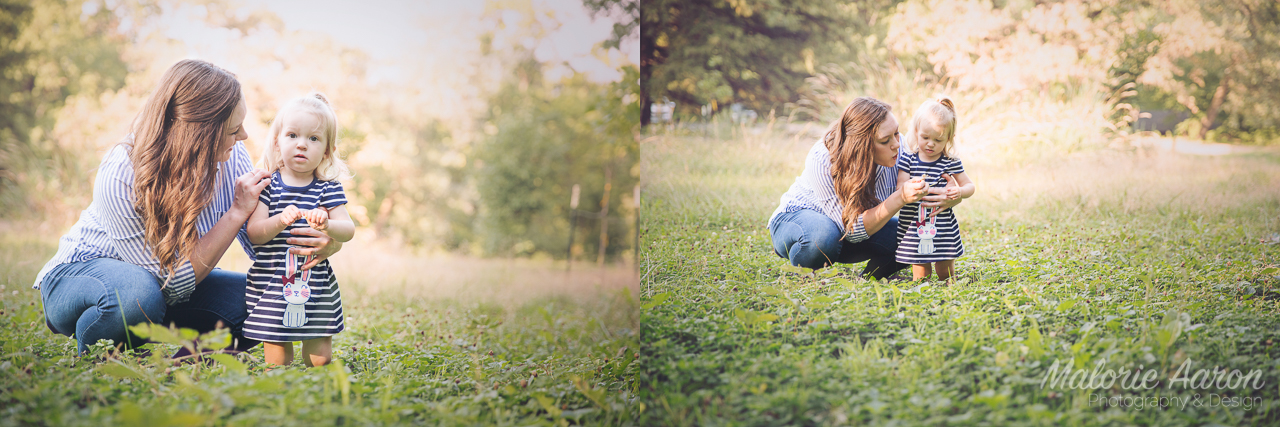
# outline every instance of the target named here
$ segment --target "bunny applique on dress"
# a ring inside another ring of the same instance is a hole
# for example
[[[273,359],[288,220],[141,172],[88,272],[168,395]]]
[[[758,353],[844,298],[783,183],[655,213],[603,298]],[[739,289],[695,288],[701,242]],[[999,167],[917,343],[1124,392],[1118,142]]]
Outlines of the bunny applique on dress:
[[[313,256],[301,256],[289,254],[286,259],[286,271],[281,280],[283,297],[287,304],[283,317],[282,322],[285,327],[294,328],[302,327],[307,321],[305,306],[306,302],[311,299],[311,292],[308,284],[311,274],[309,269],[299,271],[300,262],[302,266],[313,260]]]

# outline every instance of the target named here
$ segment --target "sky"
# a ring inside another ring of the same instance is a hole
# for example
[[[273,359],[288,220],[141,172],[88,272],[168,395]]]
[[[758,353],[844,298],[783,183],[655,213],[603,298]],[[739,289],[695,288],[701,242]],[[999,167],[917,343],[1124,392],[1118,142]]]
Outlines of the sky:
[[[604,50],[598,46],[611,35],[616,17],[598,15],[593,19],[580,0],[506,0],[414,1],[390,0],[339,1],[329,0],[273,0],[257,2],[222,0],[241,18],[264,9],[280,18],[286,33],[322,35],[341,45],[357,48],[370,56],[364,67],[366,82],[373,87],[407,87],[413,99],[426,100],[412,106],[421,114],[452,122],[468,121],[483,105],[484,93],[508,71],[492,59],[482,60],[480,35],[492,32],[494,52],[509,52],[514,44],[533,49],[535,57],[544,63],[543,74],[550,83],[575,72],[584,73],[589,80],[600,83],[618,81],[620,65],[640,63],[638,33],[624,42],[621,49]],[[167,39],[180,42],[178,56],[208,60],[246,78],[272,74],[259,62],[241,60],[245,46],[286,51],[295,48],[268,32],[244,33],[207,22],[208,9],[203,3],[179,0],[160,3],[162,11],[140,31],[158,33]],[[160,53],[152,67],[167,68],[174,55]],[[97,2],[87,2],[85,12],[91,14]],[[537,22],[525,21],[531,15]]]
[[[265,7],[280,16],[288,29],[317,31],[328,34],[340,42],[364,50],[380,63],[395,66],[406,55],[434,56],[442,60],[478,46],[477,39],[484,29],[479,23],[480,15],[485,12],[486,1],[413,1],[393,0],[331,1],[274,0],[262,3]],[[593,53],[594,47],[610,36],[615,17],[600,16],[592,19],[580,1],[568,0],[511,1],[512,5],[529,4],[536,10],[550,13],[559,24],[534,51],[538,59],[556,64],[567,62],[572,69],[588,74],[595,81],[612,81],[618,79],[617,66],[622,63],[639,64],[638,38],[631,39],[623,47],[622,52],[611,52],[605,58]],[[549,73],[554,78],[557,71]]]

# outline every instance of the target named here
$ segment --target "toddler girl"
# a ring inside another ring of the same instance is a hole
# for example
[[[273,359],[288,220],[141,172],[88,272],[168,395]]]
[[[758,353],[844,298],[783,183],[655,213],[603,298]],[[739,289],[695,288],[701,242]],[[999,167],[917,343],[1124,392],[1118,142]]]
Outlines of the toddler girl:
[[[345,207],[346,202],[342,185],[336,180],[349,172],[337,152],[337,117],[322,93],[312,93],[285,103],[273,120],[267,136],[262,168],[272,172],[271,183],[261,192],[258,205],[248,222],[247,233],[256,253],[255,261],[249,272],[246,298],[249,314],[244,327],[244,336],[264,342],[265,359],[268,364],[287,365],[293,362],[293,341],[302,341],[303,362],[308,366],[322,366],[331,360],[333,335],[345,329],[339,290],[328,260],[313,265],[312,257],[291,254],[286,240],[294,229],[308,227],[321,231],[337,241],[346,242],[354,236],[354,224]]]
[[[912,120],[912,129],[909,135],[907,151],[900,155],[897,164],[899,189],[910,179],[923,179],[928,186],[945,186],[947,200],[973,196],[976,186],[967,176],[959,159],[954,157],[954,139],[956,131],[956,115],[952,101],[945,96],[926,101],[917,110]],[[896,255],[897,262],[912,265],[913,280],[927,279],[936,268],[939,280],[948,280],[954,273],[954,260],[965,253],[960,237],[957,219],[950,208],[940,212],[935,208],[923,207],[917,202],[906,205],[900,212],[897,233],[899,243]]]

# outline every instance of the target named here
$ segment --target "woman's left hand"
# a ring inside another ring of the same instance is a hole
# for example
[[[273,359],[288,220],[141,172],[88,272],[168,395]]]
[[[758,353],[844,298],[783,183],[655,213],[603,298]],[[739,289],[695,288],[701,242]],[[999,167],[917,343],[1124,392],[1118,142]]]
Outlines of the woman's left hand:
[[[302,267],[304,269],[309,269],[341,250],[342,243],[329,237],[327,234],[312,228],[298,228],[291,231],[293,236],[287,239],[288,244],[302,247],[289,248],[290,253],[298,255],[315,255],[314,259]]]
[[[238,210],[244,213],[247,219],[257,207],[260,193],[270,182],[270,174],[261,169],[254,169],[237,178],[234,183],[234,188],[232,210]]]

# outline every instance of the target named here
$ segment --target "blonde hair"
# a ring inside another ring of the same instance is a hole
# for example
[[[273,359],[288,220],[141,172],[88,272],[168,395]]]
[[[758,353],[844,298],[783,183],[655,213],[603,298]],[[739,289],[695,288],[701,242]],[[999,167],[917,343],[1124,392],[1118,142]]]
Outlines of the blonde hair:
[[[940,137],[944,142],[941,151],[942,157],[956,158],[954,147],[957,117],[952,100],[943,94],[935,98],[924,101],[916,111],[912,119],[912,130],[908,139],[908,149],[913,153],[919,153],[918,133],[926,119],[940,130]]]
[[[880,124],[886,120],[892,109],[888,104],[870,97],[859,97],[849,104],[838,121],[834,122],[824,136],[824,145],[829,151],[832,163],[831,175],[839,202],[842,208],[842,218],[846,230],[851,230],[859,215],[864,211],[873,208],[881,202],[875,197],[876,177],[876,169],[873,156],[877,130]]]
[[[314,172],[316,178],[325,181],[332,181],[351,177],[349,169],[341,157],[337,147],[338,131],[338,122],[336,114],[326,96],[320,92],[311,92],[304,96],[290,100],[277,112],[268,130],[261,167],[272,173],[283,167],[284,163],[278,144],[278,140],[286,113],[297,110],[313,114],[320,119],[326,143],[325,155]]]
[[[151,248],[155,257],[171,278],[182,260],[190,259],[199,238],[196,226],[197,218],[211,200],[218,170],[216,165],[221,141],[226,135],[226,125],[242,98],[241,86],[233,74],[208,62],[197,60],[182,60],[165,72],[156,90],[152,93],[131,125],[132,137],[120,143],[128,148],[134,171],[134,209],[142,220],[145,240]]]

